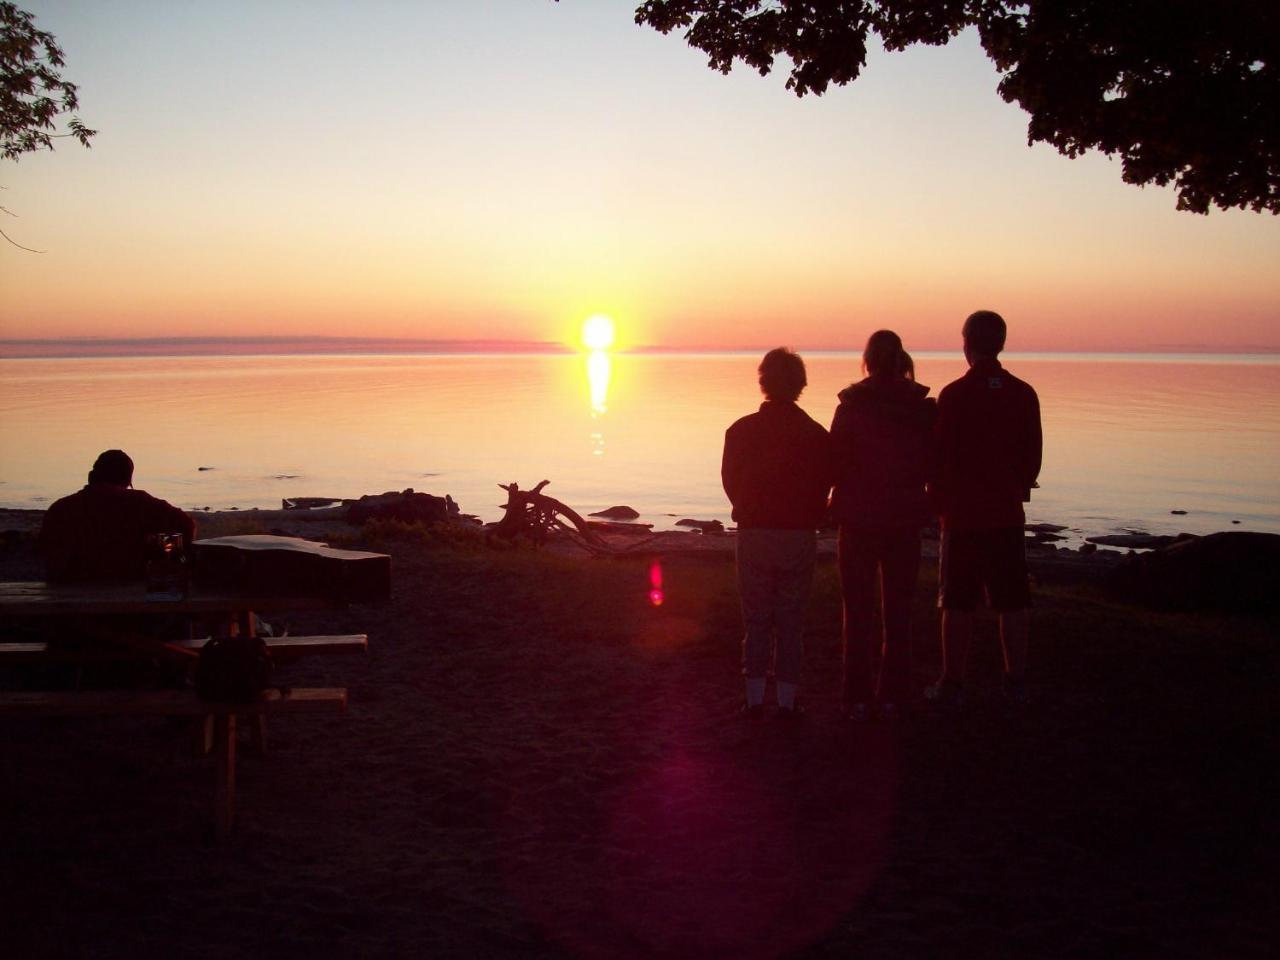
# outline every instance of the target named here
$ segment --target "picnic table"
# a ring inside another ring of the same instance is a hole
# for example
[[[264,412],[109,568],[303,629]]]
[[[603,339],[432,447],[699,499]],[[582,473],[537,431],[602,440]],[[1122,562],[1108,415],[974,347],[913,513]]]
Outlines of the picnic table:
[[[185,596],[157,598],[140,582],[57,584],[41,582],[0,582],[0,663],[90,662],[137,657],[148,646],[78,643],[87,625],[101,624],[114,617],[136,622],[158,615],[198,617],[219,625],[219,632],[255,635],[259,611],[308,611],[346,605],[351,593],[341,587],[352,582],[362,598],[373,598],[389,589],[389,557],[331,550],[323,545],[282,537],[220,538],[211,554],[215,559],[209,584],[196,584]],[[268,689],[251,702],[221,703],[204,700],[192,689],[22,690],[0,692],[0,716],[188,716],[201,719],[199,743],[203,752],[217,752],[213,821],[219,838],[227,836],[233,826],[237,716],[252,718],[257,746],[265,751],[265,717],[277,713],[306,714],[343,712],[347,705],[346,688],[278,688]],[[368,638],[361,633],[336,636],[263,637],[274,659],[365,652]],[[207,637],[187,637],[153,641],[150,649],[194,658]],[[5,625],[37,626],[38,636],[5,635]],[[268,555],[277,551],[286,556],[283,577],[272,577],[276,567]],[[235,540],[253,541],[244,548],[252,560],[241,559]],[[358,562],[359,577],[350,577],[351,562]],[[306,554],[305,565],[288,555]]]

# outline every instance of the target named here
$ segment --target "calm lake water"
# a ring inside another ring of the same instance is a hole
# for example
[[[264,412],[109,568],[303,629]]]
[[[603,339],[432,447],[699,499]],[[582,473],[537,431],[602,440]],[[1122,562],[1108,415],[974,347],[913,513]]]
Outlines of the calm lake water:
[[[662,530],[681,517],[730,519],[718,475],[723,432],[728,423],[758,406],[754,354],[707,355],[447,355],[166,357],[0,360],[0,506],[35,508],[82,485],[89,466],[100,450],[119,446],[135,457],[137,485],[185,508],[277,508],[286,496],[350,497],[406,487],[455,497],[464,511],[495,520],[505,497],[496,484],[516,480],[523,488],[549,478],[549,492],[583,513],[625,502]],[[1042,400],[1046,461],[1028,519],[1066,523],[1080,536],[1129,529],[1168,533],[1232,529],[1280,532],[1280,356],[1009,355],[1005,366],[1036,386]],[[857,354],[807,354],[810,384],[800,402],[819,422],[829,423],[838,390],[859,375]],[[918,354],[918,379],[938,390],[965,370],[960,355]]]

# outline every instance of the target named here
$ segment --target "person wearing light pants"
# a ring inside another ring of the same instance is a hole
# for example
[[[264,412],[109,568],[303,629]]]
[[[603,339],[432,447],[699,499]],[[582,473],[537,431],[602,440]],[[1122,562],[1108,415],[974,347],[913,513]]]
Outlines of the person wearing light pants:
[[[737,420],[726,432],[722,463],[722,480],[737,527],[737,573],[744,623],[742,662],[748,714],[758,716],[762,711],[768,666],[772,655],[778,708],[787,715],[794,715],[803,659],[803,624],[816,558],[816,531],[825,513],[832,474],[831,451],[827,431],[795,403],[808,382],[802,358],[786,348],[776,348],[765,355],[758,368],[759,384],[765,399],[757,412]]]

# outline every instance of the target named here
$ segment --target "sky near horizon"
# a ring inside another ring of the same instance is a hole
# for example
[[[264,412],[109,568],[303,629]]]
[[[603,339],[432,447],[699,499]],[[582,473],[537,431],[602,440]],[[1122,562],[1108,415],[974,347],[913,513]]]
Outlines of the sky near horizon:
[[[633,25],[634,0],[425,0],[217,2],[18,0],[64,47],[64,77],[80,85],[80,117],[99,132],[90,151],[63,140],[56,151],[0,163],[6,233],[39,255],[0,244],[0,338],[299,336],[573,341],[584,318],[602,312],[617,321],[619,346],[860,348],[871,329],[894,327],[912,350],[954,349],[963,316],[980,306],[1000,310],[1010,322],[1010,350],[1280,350],[1280,217],[1243,211],[1177,212],[1173,190],[1124,185],[1117,164],[1095,154],[1074,160],[1026,142],[1026,115],[994,93],[998,77],[973,35],[896,55],[873,52],[858,82],[799,100],[784,89],[785,69],[765,78],[741,67],[722,77],[680,38]]]

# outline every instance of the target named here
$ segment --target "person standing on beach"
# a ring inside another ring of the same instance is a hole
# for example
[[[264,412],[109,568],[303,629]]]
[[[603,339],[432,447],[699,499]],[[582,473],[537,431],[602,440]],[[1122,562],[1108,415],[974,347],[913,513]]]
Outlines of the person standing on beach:
[[[895,720],[909,699],[911,652],[911,609],[920,567],[920,531],[927,514],[925,486],[937,409],[927,387],[914,382],[912,364],[897,333],[881,329],[869,337],[861,360],[864,379],[841,391],[831,430],[836,469],[831,512],[839,524],[838,556],[843,605],[843,658],[842,713],[857,722],[869,718],[873,702],[879,716]],[[872,636],[878,591],[883,640],[878,675],[872,671]]]
[[[816,530],[822,523],[831,482],[831,453],[827,431],[799,407],[796,402],[808,382],[802,358],[791,350],[779,348],[767,352],[758,367],[758,382],[765,399],[758,411],[738,420],[726,430],[722,462],[722,482],[738,527],[736,542],[737,573],[745,631],[742,658],[748,716],[761,716],[767,671],[772,651],[777,705],[784,716],[794,717],[803,655],[803,620],[816,560]]]
[[[1029,590],[1025,555],[1023,502],[1028,501],[1041,467],[1042,433],[1038,396],[1032,387],[1004,369],[997,358],[1005,346],[1007,326],[1001,315],[983,309],[968,316],[961,331],[969,372],[943,389],[939,397],[936,436],[936,468],[930,485],[941,520],[939,606],[942,610],[942,675],[926,692],[927,700],[956,707],[963,702],[963,679],[973,631],[974,609],[983,595],[999,617],[1004,660],[1004,693],[1012,703],[1026,703],[1025,675],[1029,627]]]
[[[141,579],[145,576],[147,539],[150,534],[181,533],[188,548],[195,536],[196,522],[182,510],[132,486],[134,462],[123,450],[108,450],[99,455],[89,473],[86,487],[51,504],[44,518],[38,541],[46,566],[46,578],[53,582],[77,582],[110,580]]]

